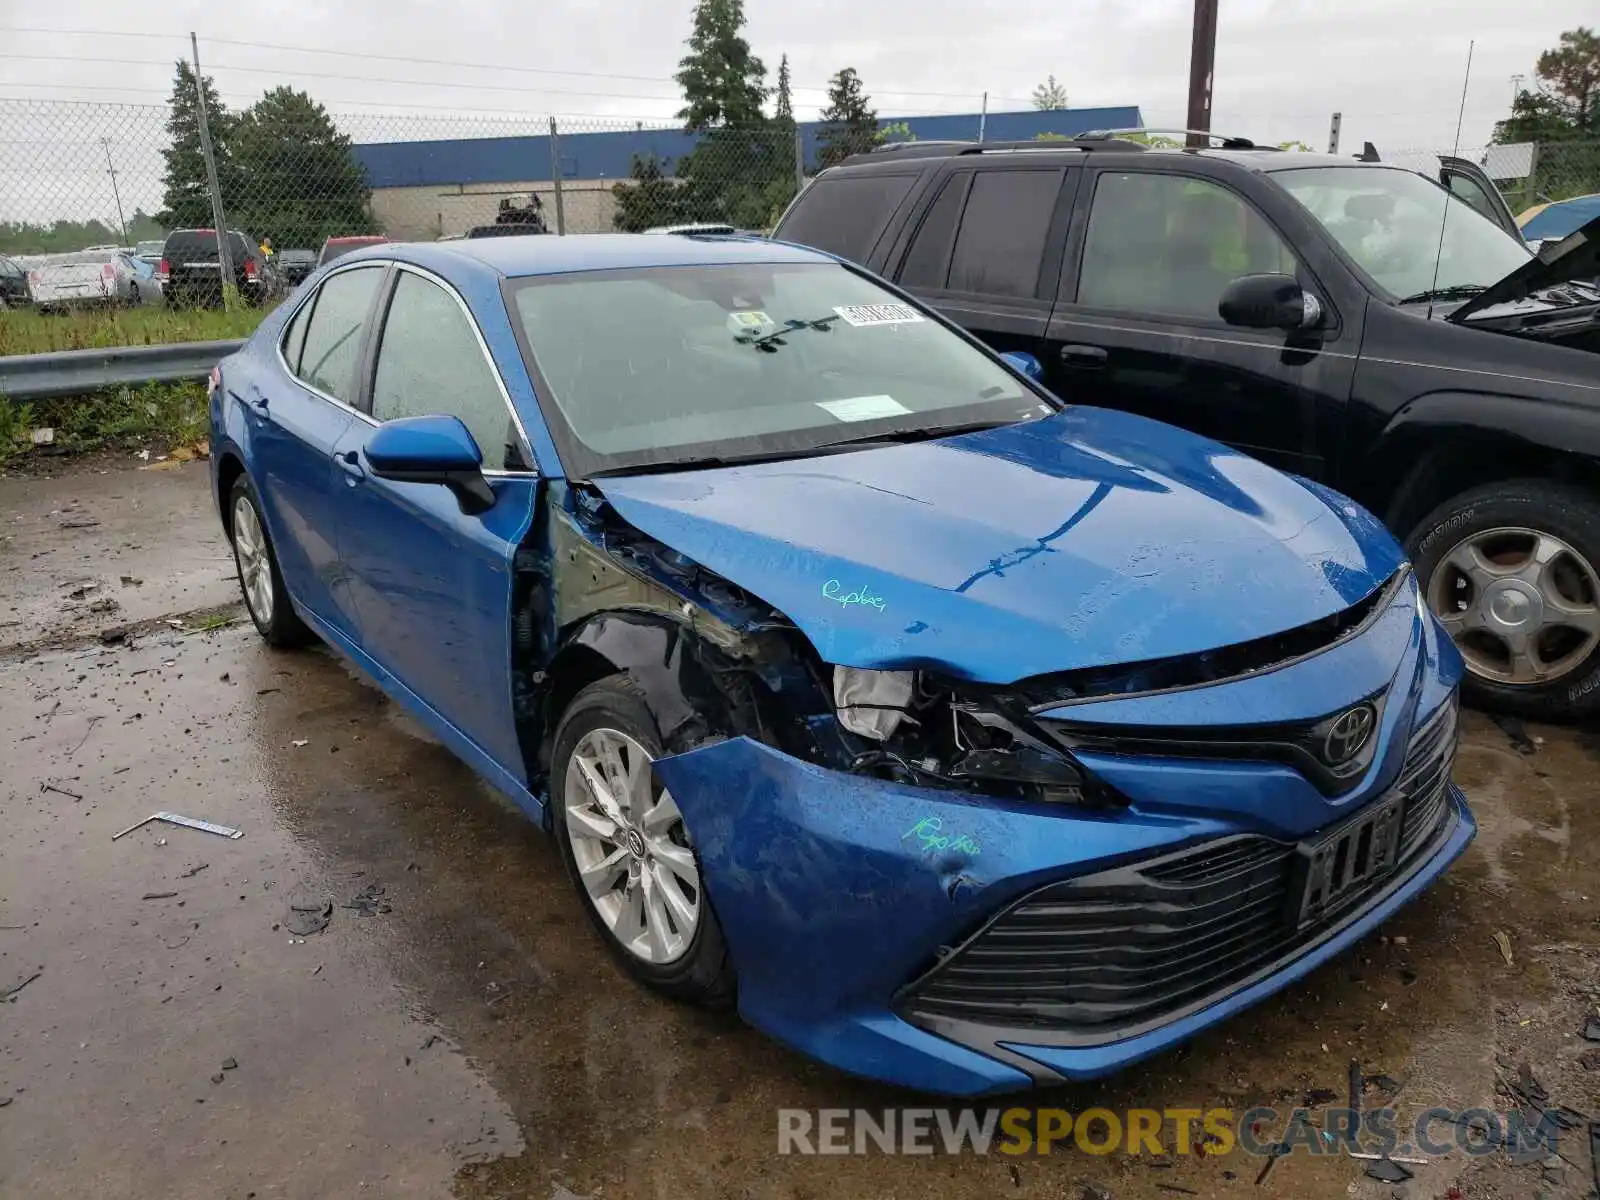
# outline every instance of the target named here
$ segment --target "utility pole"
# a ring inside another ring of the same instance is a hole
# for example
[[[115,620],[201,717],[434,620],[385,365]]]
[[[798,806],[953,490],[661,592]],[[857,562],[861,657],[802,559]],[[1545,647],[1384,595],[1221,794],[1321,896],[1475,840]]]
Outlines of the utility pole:
[[[1209,133],[1211,129],[1211,117],[1215,52],[1218,14],[1218,0],[1195,0],[1188,106],[1186,125],[1187,130]],[[1203,147],[1207,140],[1191,132],[1185,140],[1190,147]]]
[[[988,97],[988,93],[986,90],[983,94],[980,116],[980,121],[977,141],[981,144],[985,141]]]
[[[190,32],[197,97],[199,131],[206,168],[218,248],[218,259],[221,277],[220,282],[224,306],[231,307],[230,298],[237,288],[230,257],[225,214],[213,147],[209,131],[204,91],[204,79],[201,71],[196,34]]]
[[[102,137],[100,141],[105,151],[108,165],[108,174],[110,178],[122,237],[122,245],[129,246],[129,241],[126,223],[123,214],[117,182],[117,171],[112,161],[110,149],[111,141],[110,137]]]
[[[1342,112],[1336,112],[1332,114],[1330,125],[1328,152],[1331,156],[1338,153],[1342,121]]]

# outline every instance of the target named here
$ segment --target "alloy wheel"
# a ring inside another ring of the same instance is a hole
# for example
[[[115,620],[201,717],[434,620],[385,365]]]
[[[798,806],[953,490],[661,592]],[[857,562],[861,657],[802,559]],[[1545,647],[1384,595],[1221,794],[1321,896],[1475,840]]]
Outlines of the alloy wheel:
[[[274,605],[270,553],[256,509],[247,496],[241,495],[235,500],[233,515],[234,546],[242,588],[248,607],[258,624],[266,626],[272,623]]]
[[[1583,665],[1600,643],[1600,576],[1593,565],[1566,541],[1545,531],[1509,526],[1482,531],[1459,541],[1442,557],[1428,585],[1427,601],[1462,653],[1470,670],[1481,678],[1514,686],[1547,683]]]
[[[568,761],[563,790],[564,813],[573,859],[587,896],[610,933],[630,954],[656,967],[677,961],[689,950],[698,926],[703,898],[698,869],[681,815],[670,793],[655,780],[649,753],[633,737],[612,728],[597,728],[580,737]]]

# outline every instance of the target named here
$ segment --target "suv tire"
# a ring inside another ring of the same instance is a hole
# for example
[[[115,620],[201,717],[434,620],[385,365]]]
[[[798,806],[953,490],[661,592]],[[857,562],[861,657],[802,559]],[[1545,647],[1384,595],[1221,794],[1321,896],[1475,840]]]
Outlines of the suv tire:
[[[1600,712],[1600,501],[1580,487],[1548,480],[1522,479],[1482,486],[1454,496],[1427,515],[1406,541],[1430,607],[1451,632],[1468,663],[1464,692],[1481,706],[1541,718],[1568,719]]]

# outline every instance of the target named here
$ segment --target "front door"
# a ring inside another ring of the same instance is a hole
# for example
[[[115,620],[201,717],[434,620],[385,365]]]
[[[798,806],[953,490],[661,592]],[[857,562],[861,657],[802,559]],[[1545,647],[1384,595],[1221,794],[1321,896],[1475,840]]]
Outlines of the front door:
[[[379,665],[519,781],[527,779],[516,731],[512,690],[513,612],[513,562],[538,498],[538,480],[500,380],[466,308],[454,292],[430,276],[401,265],[397,270],[378,338],[367,403],[372,418],[355,423],[333,453],[343,498],[339,545],[359,621],[361,646]],[[384,480],[371,472],[361,450],[378,424],[401,417],[440,414],[459,417],[478,442],[497,502],[485,513],[464,514],[450,490],[438,485]]]
[[[1047,382],[1058,395],[1075,402],[1127,410],[1203,434],[1287,470],[1323,478],[1334,447],[1325,445],[1328,407],[1343,408],[1353,376],[1358,337],[1276,228],[1251,202],[1216,180],[1176,171],[1089,169],[1079,207],[1088,204],[1087,220],[1076,225],[1043,356]],[[1240,328],[1224,323],[1217,310],[1224,288],[1237,277],[1259,273],[1293,274],[1324,304],[1325,325],[1311,334]]]

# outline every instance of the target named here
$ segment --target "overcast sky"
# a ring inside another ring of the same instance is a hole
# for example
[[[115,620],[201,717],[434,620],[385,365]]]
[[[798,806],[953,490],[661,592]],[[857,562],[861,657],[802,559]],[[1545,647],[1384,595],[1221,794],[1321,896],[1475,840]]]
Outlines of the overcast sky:
[[[265,0],[250,7],[197,0],[0,0],[0,100],[22,97],[160,106],[169,90],[174,57],[188,54],[188,30],[199,33],[203,64],[231,106],[242,107],[267,87],[289,83],[322,100],[357,141],[526,131],[552,113],[602,118],[669,119],[679,105],[672,77],[690,26],[691,0],[449,0]],[[1600,24],[1591,0],[1221,0],[1213,128],[1265,141],[1301,140],[1324,149],[1331,112],[1343,111],[1342,148],[1351,153],[1369,139],[1386,152],[1453,145],[1470,41],[1476,40],[1461,145],[1481,147],[1509,106],[1515,74],[1531,77],[1538,54],[1585,20]],[[781,54],[790,55],[800,118],[814,118],[831,72],[855,66],[882,115],[977,111],[987,89],[992,111],[1026,108],[1032,87],[1053,72],[1076,106],[1139,104],[1150,126],[1179,126],[1184,120],[1192,0],[916,0],[746,0],[749,39],[774,79]],[[160,110],[54,110],[0,106],[0,176],[58,170],[51,204],[81,193],[111,141],[124,188],[142,201],[159,195]]]

